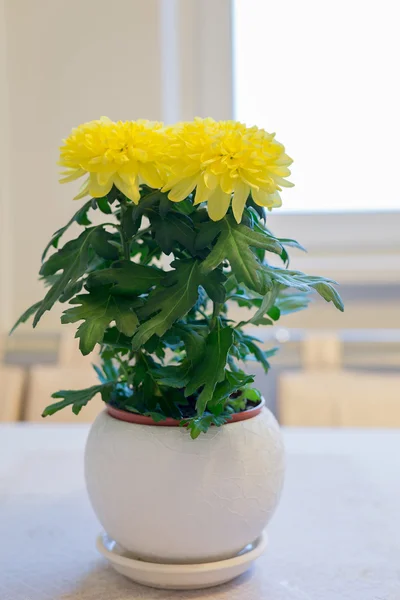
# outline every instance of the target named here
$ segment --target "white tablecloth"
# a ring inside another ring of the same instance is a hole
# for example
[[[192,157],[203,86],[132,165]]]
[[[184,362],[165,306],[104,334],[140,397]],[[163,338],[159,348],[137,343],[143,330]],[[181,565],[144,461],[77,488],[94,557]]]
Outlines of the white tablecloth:
[[[287,480],[281,504],[269,528],[270,546],[251,572],[231,583],[217,588],[195,592],[165,591],[141,587],[115,573],[96,552],[94,543],[99,527],[88,503],[83,482],[82,456],[87,430],[86,426],[26,425],[0,425],[0,600],[162,600],[166,599],[271,600],[400,600],[400,432],[295,430],[285,432],[288,461]]]

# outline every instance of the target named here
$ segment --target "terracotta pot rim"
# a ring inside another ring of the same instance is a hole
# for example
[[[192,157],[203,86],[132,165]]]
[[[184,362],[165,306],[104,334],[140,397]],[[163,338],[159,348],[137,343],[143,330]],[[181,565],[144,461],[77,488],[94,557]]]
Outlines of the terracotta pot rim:
[[[106,412],[113,418],[122,421],[130,423],[150,426],[179,427],[181,422],[181,420],[170,418],[155,423],[151,417],[133,413],[116,408],[106,403]],[[245,411],[237,413],[233,413],[225,425],[228,425],[232,423],[250,419],[258,415],[262,410],[265,405],[265,400],[263,397],[260,403],[256,406],[248,409]]]

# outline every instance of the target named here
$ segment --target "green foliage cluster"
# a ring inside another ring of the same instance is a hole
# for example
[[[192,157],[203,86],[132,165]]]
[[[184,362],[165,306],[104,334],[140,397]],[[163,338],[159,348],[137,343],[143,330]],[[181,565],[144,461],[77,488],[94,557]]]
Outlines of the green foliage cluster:
[[[204,208],[193,205],[191,196],[181,203],[172,203],[164,193],[142,186],[140,204],[134,205],[114,187],[106,198],[88,200],[65,226],[56,232],[44,251],[40,275],[48,289],[45,297],[27,310],[16,325],[32,317],[34,326],[57,301],[67,305],[61,319],[62,323],[79,323],[76,334],[82,354],[87,355],[99,345],[102,367],[95,367],[100,384],[83,390],[62,390],[53,395],[58,401],[46,408],[42,416],[50,415],[69,405],[76,415],[97,393],[106,402],[120,409],[152,417],[155,422],[170,417],[181,420],[194,439],[211,425],[221,426],[233,414],[260,403],[260,394],[252,385],[255,378],[242,370],[243,362],[256,360],[268,371],[269,359],[276,349],[265,351],[259,340],[249,334],[249,326],[272,325],[282,315],[305,308],[308,303],[308,292],[314,291],[343,311],[343,304],[331,281],[288,269],[288,247],[301,247],[295,240],[277,238],[266,228],[264,212],[249,199],[242,223],[238,225],[229,211],[222,221],[212,222]],[[227,307],[230,302],[253,310],[248,320],[235,323],[229,317]],[[83,228],[79,236],[59,247],[60,239],[73,223]],[[90,211],[102,211],[107,222],[94,226],[89,217]],[[266,260],[270,252],[282,260],[282,268],[274,267]],[[161,268],[166,255],[172,260],[167,268]],[[48,257],[51,247],[55,251]]]

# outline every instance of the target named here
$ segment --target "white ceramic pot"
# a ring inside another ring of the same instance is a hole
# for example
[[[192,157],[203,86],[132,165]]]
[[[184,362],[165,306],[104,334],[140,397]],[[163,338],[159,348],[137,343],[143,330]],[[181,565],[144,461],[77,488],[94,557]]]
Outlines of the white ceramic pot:
[[[148,425],[126,422],[114,418],[105,411],[98,416],[92,426],[87,442],[85,458],[85,473],[88,492],[94,510],[105,531],[123,547],[144,560],[158,562],[196,563],[232,557],[259,537],[270,519],[278,502],[284,477],[284,454],[281,434],[274,416],[264,406],[259,414],[247,419],[212,428],[194,441],[182,427]]]

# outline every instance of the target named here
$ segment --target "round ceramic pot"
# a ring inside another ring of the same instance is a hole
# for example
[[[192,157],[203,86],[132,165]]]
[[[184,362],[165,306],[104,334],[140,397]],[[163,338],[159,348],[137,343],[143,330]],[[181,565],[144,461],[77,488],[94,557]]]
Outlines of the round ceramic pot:
[[[234,419],[221,427],[213,427],[193,441],[188,432],[171,418],[156,425],[148,418],[107,407],[96,419],[91,428],[86,447],[85,460],[85,473],[88,492],[94,511],[107,534],[127,550],[144,560],[167,563],[193,563],[214,561],[232,557],[258,538],[270,519],[278,503],[284,477],[284,450],[279,426],[270,411],[263,405],[235,415]]]

